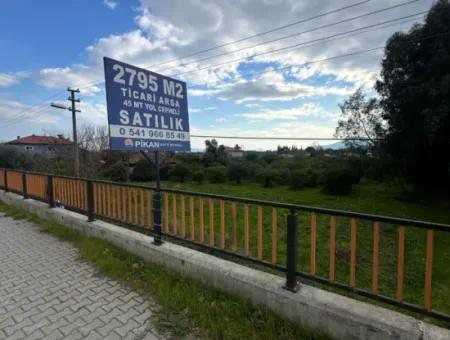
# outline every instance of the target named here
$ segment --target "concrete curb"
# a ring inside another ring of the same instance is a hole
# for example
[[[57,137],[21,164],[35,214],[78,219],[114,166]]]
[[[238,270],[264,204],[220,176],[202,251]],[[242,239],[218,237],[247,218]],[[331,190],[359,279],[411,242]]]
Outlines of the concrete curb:
[[[86,216],[60,208],[49,209],[47,204],[30,199],[25,200],[19,195],[0,191],[0,200],[44,218],[56,221],[70,228],[76,229],[86,235],[104,239],[148,261],[160,264],[185,276],[196,279],[212,287],[229,292],[250,300],[254,303],[264,305],[278,314],[307,328],[316,329],[338,339],[369,339],[385,340],[390,339],[419,340],[450,340],[450,330],[445,329],[397,312],[349,298],[303,284],[299,292],[294,294],[281,288],[285,280],[278,276],[256,270],[184,247],[166,242],[161,246],[152,245],[153,238],[103,221],[87,222]]]

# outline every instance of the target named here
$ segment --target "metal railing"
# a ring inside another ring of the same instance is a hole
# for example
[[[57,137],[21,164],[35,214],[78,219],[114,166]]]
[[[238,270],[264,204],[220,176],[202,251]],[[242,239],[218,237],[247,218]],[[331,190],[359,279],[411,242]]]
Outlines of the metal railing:
[[[435,255],[435,240],[440,241],[438,258],[450,258],[450,225],[315,207],[171,189],[162,189],[162,234],[155,233],[154,222],[155,188],[98,180],[93,180],[4,169],[0,169],[0,188],[49,203],[51,207],[59,206],[87,215],[89,221],[99,218],[168,240],[227,255],[232,258],[244,259],[286,273],[285,288],[295,292],[299,287],[298,278],[305,278],[449,322],[450,318],[445,304],[441,310],[433,308],[433,267]],[[439,299],[448,298],[450,288],[446,283],[437,282]]]

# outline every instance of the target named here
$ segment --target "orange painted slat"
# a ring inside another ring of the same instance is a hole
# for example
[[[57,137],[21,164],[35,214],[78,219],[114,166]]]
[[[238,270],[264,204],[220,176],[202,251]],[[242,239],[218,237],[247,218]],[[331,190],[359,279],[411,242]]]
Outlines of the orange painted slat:
[[[200,228],[200,236],[199,234],[200,242],[203,243],[204,241],[204,203],[202,198],[200,198],[199,201],[199,210]]]
[[[172,231],[174,235],[177,235],[178,231],[177,218],[177,200],[176,195],[174,192],[172,195],[172,226],[173,230]]]
[[[140,207],[140,225],[144,226],[145,224],[145,213],[144,206],[145,208],[144,197],[144,192],[141,188],[140,191],[140,203],[139,201]]]
[[[404,225],[399,227],[398,249],[398,253],[397,274],[397,288],[396,297],[399,302],[403,302],[403,293],[404,271],[404,263],[405,241],[405,229]]]
[[[163,193],[164,209],[164,219],[163,224],[164,228],[164,232],[167,233],[169,232],[169,206],[168,195],[167,193]]]
[[[185,238],[186,234],[186,230],[185,207],[185,200],[184,195],[180,195],[181,205],[181,237],[184,238]]]
[[[225,203],[222,199],[220,202],[220,235],[221,233],[220,241],[220,245],[221,249],[225,249]]]
[[[194,201],[194,197],[191,196],[190,199],[190,238],[191,240],[195,240],[195,212]]]
[[[335,277],[335,245],[336,225],[336,218],[335,216],[331,216],[330,223],[330,235],[329,256],[329,280],[334,283]]]
[[[138,203],[139,194],[138,189],[134,189],[136,190],[133,190],[133,195],[134,213],[134,223],[135,225],[139,225],[139,201]]]
[[[356,236],[357,226],[356,219],[352,217],[351,222],[351,243],[350,248],[351,246],[350,259],[350,287],[354,288],[356,283]]]
[[[249,256],[250,255],[249,244],[249,209],[248,204],[244,204],[244,254],[245,256]]]
[[[215,238],[214,219],[214,201],[211,199],[209,199],[209,240],[210,246],[214,246],[215,244]]]
[[[310,245],[310,274],[315,276],[316,272],[316,260],[317,232],[317,214],[313,212],[312,214],[311,212],[311,224]]]
[[[237,250],[237,206],[236,202],[232,202],[231,208],[232,212],[232,251],[236,252]]]
[[[427,230],[426,261],[425,275],[424,296],[424,306],[427,311],[432,311],[432,277],[433,263],[434,241],[434,232],[431,228]]]
[[[258,206],[257,213],[257,218],[258,216],[257,223],[257,257],[258,259],[262,259],[263,255],[263,231],[262,227],[263,229],[262,223],[263,225],[262,218],[262,207],[260,206]]]
[[[151,191],[148,191],[147,194],[147,224],[150,228],[153,224],[153,195]]]
[[[277,264],[277,245],[278,241],[277,232],[277,210],[276,208],[272,208],[272,263],[273,265]]]
[[[375,222],[373,228],[373,247],[372,280],[372,293],[377,294],[379,293],[378,285],[379,267],[379,252],[380,230],[380,224],[379,222]]]

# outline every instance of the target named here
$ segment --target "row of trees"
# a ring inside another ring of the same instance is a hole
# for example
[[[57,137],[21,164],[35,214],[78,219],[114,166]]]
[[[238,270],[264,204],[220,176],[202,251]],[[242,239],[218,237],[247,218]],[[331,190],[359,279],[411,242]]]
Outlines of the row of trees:
[[[436,190],[449,189],[450,179],[450,3],[446,0],[439,0],[429,12],[423,25],[416,24],[408,33],[396,33],[387,41],[380,78],[375,85],[378,98],[368,98],[360,89],[341,105],[342,117],[336,129],[336,136],[347,138],[358,136],[367,136],[374,155],[397,170],[398,174],[418,188]]]

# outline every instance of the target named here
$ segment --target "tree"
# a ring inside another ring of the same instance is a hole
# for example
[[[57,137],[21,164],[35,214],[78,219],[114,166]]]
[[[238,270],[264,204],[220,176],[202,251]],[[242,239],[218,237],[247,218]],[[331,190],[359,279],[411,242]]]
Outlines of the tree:
[[[386,148],[390,155],[399,162],[402,171],[406,179],[423,188],[448,188],[449,178],[450,142],[450,39],[447,33],[450,31],[450,3],[445,0],[439,0],[429,12],[423,25],[416,25],[407,33],[396,33],[388,40],[382,64],[381,78],[376,85],[376,89],[381,97],[381,106],[384,111],[384,117],[388,123],[388,127],[386,139]]]
[[[224,145],[218,145],[218,142],[214,139],[210,140],[206,140],[205,143],[206,149],[201,161],[205,166],[209,166],[216,162],[220,163],[224,165],[227,163],[227,159]]]
[[[374,98],[367,99],[361,88],[359,88],[345,101],[339,105],[341,112],[341,118],[338,122],[335,132],[335,137],[340,138],[349,138],[345,142],[346,146],[351,147],[357,147],[361,145],[361,141],[351,140],[351,138],[356,138],[358,137],[367,138],[369,145],[374,146],[378,140],[383,137],[385,128],[384,127],[385,124],[381,112],[378,101]]]

